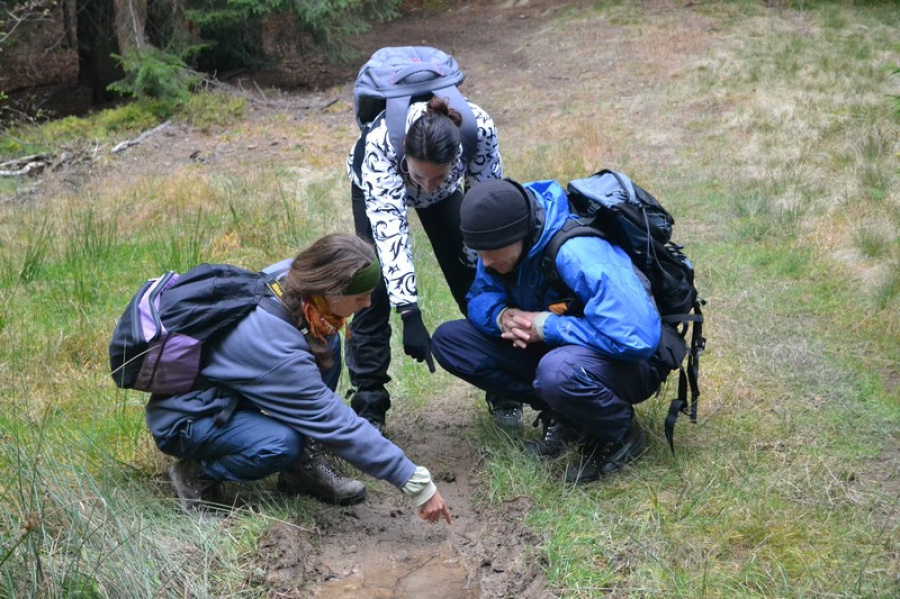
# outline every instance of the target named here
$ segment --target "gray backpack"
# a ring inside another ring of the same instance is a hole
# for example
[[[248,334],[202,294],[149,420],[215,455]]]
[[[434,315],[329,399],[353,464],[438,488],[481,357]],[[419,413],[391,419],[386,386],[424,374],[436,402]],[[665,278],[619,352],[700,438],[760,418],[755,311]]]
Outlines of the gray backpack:
[[[232,328],[258,305],[289,323],[293,320],[276,297],[283,295],[280,285],[272,276],[225,264],[202,264],[180,275],[172,271],[146,282],[132,298],[115,327],[109,347],[109,359],[112,377],[118,387],[166,395],[181,394],[202,387],[199,375],[204,361],[206,348],[220,335]]]
[[[475,118],[467,102],[456,87],[466,78],[455,59],[441,50],[425,46],[406,46],[402,47],[386,47],[376,51],[360,70],[354,86],[354,103],[356,119],[364,135],[372,122],[384,112],[390,140],[399,160],[403,159],[406,115],[410,102],[427,100],[434,96],[448,99],[449,105],[462,115],[461,134],[464,158],[474,155],[477,143]]]

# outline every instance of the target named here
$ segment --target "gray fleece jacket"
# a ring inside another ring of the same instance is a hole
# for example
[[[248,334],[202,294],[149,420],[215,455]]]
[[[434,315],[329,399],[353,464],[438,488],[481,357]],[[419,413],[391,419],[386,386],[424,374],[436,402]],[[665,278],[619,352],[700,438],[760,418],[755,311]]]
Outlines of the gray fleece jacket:
[[[227,333],[210,348],[201,376],[214,387],[177,396],[152,396],[146,408],[146,424],[156,439],[169,438],[186,420],[216,416],[236,395],[240,407],[252,406],[273,418],[291,426],[303,435],[318,440],[333,453],[367,474],[402,488],[412,476],[416,467],[398,447],[386,439],[364,419],[357,416],[325,382],[304,337],[296,327],[262,307],[257,307],[232,330]]]

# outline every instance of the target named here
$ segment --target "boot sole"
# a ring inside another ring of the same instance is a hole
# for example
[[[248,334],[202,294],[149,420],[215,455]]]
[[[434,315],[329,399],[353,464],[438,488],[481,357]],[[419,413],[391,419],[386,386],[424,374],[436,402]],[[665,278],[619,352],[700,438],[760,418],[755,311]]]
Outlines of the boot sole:
[[[364,488],[356,494],[344,497],[338,497],[314,494],[304,489],[300,489],[284,483],[280,481],[277,485],[278,491],[287,495],[295,496],[300,495],[311,497],[328,504],[342,506],[352,505],[363,502],[367,497],[367,489]]]

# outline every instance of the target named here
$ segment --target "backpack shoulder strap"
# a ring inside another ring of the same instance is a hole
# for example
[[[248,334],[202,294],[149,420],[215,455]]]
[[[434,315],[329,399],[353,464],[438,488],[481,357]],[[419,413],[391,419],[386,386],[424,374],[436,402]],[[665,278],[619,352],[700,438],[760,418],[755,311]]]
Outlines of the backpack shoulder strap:
[[[362,178],[361,170],[364,158],[366,141],[367,136],[369,131],[369,127],[365,127],[362,131],[354,147],[353,154],[353,159],[351,167],[356,180],[361,180]]]
[[[257,298],[257,305],[272,314],[290,324],[295,325],[287,308],[282,302],[283,289],[274,275],[261,271],[260,276],[268,292],[263,294]],[[214,421],[218,427],[228,422],[239,404],[239,396],[234,392],[229,390],[229,402],[215,417]]]
[[[410,105],[411,96],[402,96],[404,97],[389,98],[386,102],[385,116],[389,138],[393,147],[397,160],[397,164],[401,164],[405,155],[404,141],[406,132],[405,126],[407,113]]]
[[[460,134],[463,147],[462,157],[464,162],[476,154],[477,148],[477,128],[474,114],[466,100],[455,85],[432,91],[433,96],[447,99],[450,107],[460,113],[462,120],[460,127]],[[385,115],[389,137],[399,164],[405,156],[404,140],[406,133],[406,119],[412,96],[408,95],[399,97],[387,98],[386,103]]]
[[[282,300],[283,294],[283,289],[277,278],[273,274],[261,273],[262,276],[269,293],[264,295],[260,300],[259,305],[268,312],[296,327],[296,325],[290,313]]]
[[[605,235],[598,229],[590,224],[587,219],[578,218],[576,219],[568,219],[560,229],[552,235],[545,248],[541,260],[541,267],[548,285],[552,286],[561,292],[568,291],[563,283],[556,266],[556,260],[560,249],[565,242],[575,237],[590,236],[607,239]]]

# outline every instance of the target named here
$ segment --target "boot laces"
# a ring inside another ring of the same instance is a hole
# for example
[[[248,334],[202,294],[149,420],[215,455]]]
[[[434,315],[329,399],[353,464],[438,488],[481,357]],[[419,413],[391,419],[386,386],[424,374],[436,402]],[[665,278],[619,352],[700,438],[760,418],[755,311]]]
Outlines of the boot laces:
[[[598,464],[602,464],[615,450],[619,444],[614,441],[607,440],[605,441],[599,442],[587,448],[586,453],[590,460],[594,461]]]
[[[532,427],[535,428],[540,425],[543,427],[543,439],[545,442],[552,441],[556,434],[556,426],[558,423],[554,413],[550,410],[544,410],[539,412],[532,424]]]
[[[308,454],[308,468],[316,468],[323,472],[332,476],[336,479],[342,479],[344,476],[340,469],[328,460],[326,454],[326,450],[320,442],[312,440],[307,441],[306,450]]]

